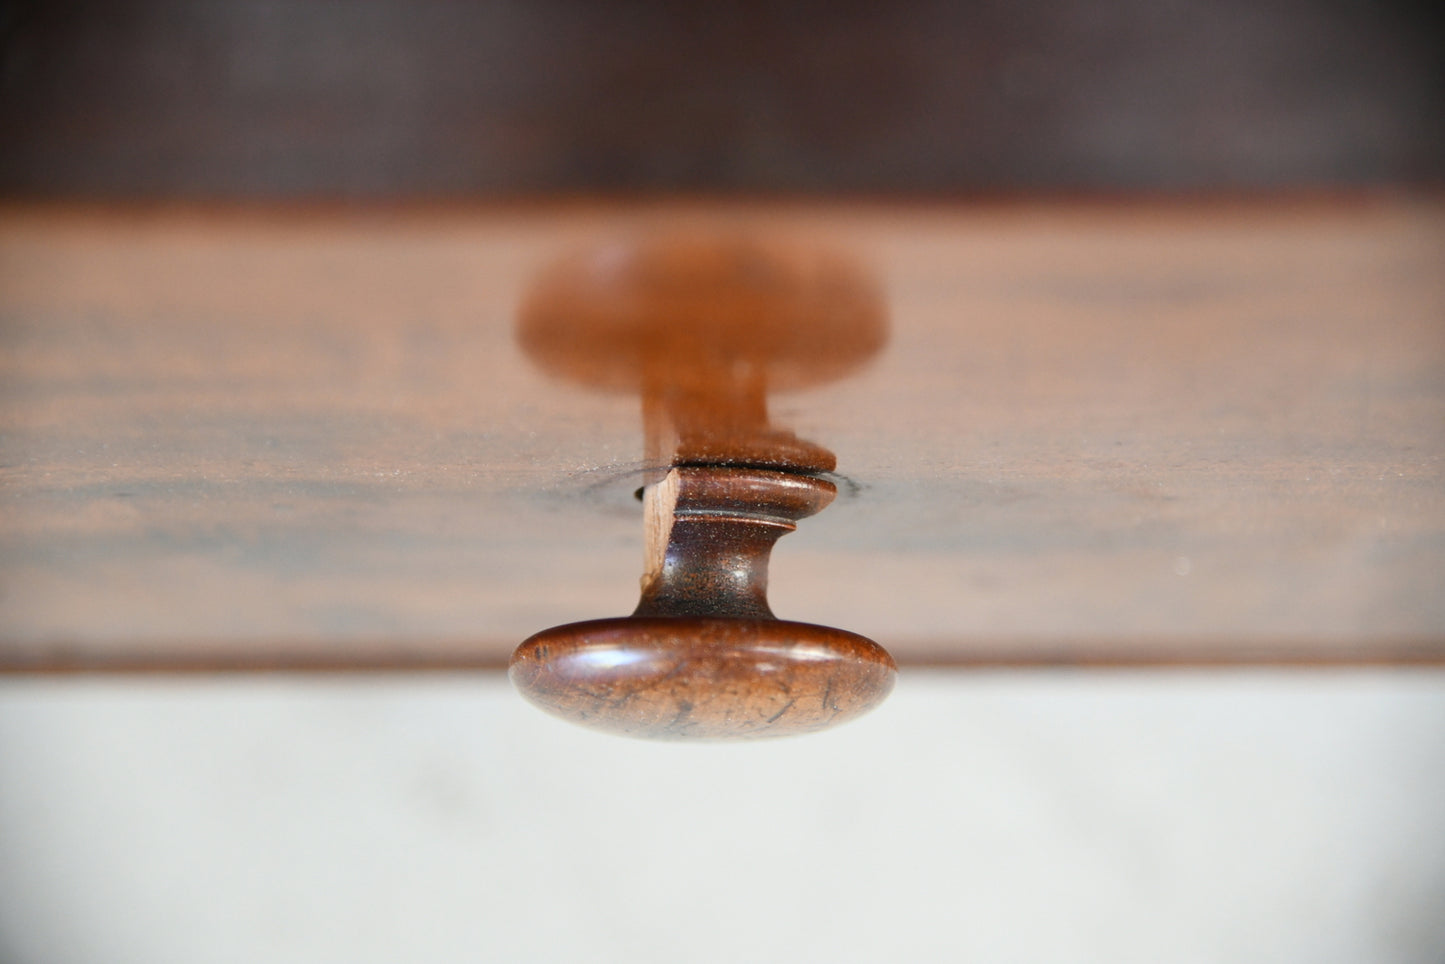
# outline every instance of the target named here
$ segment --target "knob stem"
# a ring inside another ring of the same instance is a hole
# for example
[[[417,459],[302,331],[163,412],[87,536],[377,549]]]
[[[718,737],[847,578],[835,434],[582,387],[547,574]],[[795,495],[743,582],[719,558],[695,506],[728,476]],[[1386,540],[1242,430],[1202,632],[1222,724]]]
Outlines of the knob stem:
[[[680,465],[643,491],[648,545],[641,597],[634,616],[774,618],[766,598],[768,560],[778,538],[795,529],[797,520],[822,510],[836,496],[836,487],[822,479],[766,470]]]

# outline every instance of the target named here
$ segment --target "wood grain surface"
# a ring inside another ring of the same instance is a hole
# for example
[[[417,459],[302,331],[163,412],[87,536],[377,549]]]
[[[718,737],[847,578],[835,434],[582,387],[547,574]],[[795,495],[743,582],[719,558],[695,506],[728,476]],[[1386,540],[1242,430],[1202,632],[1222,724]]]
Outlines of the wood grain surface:
[[[838,501],[782,542],[772,561],[770,601],[779,616],[864,633],[907,664],[1378,662],[1445,661],[1445,205],[1439,198],[1383,196],[1356,199],[1018,204],[593,204],[378,208],[95,208],[16,204],[0,210],[0,659],[4,670],[501,666],[518,641],[546,626],[628,612],[642,565],[640,402],[548,378],[517,347],[516,314],[534,281],[570,252],[676,231],[721,228],[836,251],[867,267],[888,305],[888,344],[850,379],[769,399],[771,422],[837,454]]]

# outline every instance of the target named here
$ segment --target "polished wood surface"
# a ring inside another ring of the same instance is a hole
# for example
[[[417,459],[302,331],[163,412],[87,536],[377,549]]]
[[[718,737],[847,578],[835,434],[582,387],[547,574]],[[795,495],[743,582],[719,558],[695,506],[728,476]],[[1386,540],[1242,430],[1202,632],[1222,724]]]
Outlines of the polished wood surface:
[[[355,210],[94,209],[15,205],[0,211],[0,662],[6,669],[501,666],[515,643],[542,627],[627,610],[642,555],[641,508],[633,496],[646,465],[638,400],[570,384],[540,369],[518,345],[517,321],[529,287],[569,253],[704,225],[842,251],[869,273],[887,304],[888,344],[851,378],[771,398],[770,419],[837,455],[838,502],[779,547],[770,576],[783,617],[846,627],[883,642],[902,663],[1384,662],[1445,659],[1445,206],[1436,198],[1382,197],[1339,200],[1020,205],[563,205]]]

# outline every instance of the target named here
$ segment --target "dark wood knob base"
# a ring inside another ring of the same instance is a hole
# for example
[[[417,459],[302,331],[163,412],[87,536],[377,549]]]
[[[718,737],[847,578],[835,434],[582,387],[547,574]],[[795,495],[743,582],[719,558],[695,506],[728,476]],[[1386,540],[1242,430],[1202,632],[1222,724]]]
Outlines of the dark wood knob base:
[[[743,740],[813,732],[853,719],[880,704],[893,689],[897,667],[883,647],[860,635],[823,626],[772,619],[628,617],[572,623],[538,632],[520,645],[512,657],[509,675],[513,684],[530,702],[563,719],[618,734],[666,740]]]
[[[827,480],[768,469],[710,466],[676,466],[644,492],[648,550],[640,601],[633,616],[573,623],[541,631],[518,646],[510,663],[510,679],[523,696],[547,711],[574,722],[621,734],[662,739],[745,739],[810,732],[856,717],[880,703],[892,691],[896,664],[882,647],[863,636],[829,627],[775,619],[766,598],[768,561],[774,543],[801,519],[824,509],[837,493]]]

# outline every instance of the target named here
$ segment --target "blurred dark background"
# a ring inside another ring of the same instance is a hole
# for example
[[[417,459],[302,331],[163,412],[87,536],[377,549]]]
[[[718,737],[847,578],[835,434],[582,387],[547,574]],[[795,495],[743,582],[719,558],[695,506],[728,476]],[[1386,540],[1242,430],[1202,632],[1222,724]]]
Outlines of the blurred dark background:
[[[122,0],[86,3],[13,3],[0,8],[0,193],[11,197],[360,198],[534,195],[577,192],[918,193],[1254,190],[1441,182],[1445,174],[1445,53],[1431,4],[1342,0],[1009,0],[972,3],[683,3],[564,0],[488,3],[405,0]]]

